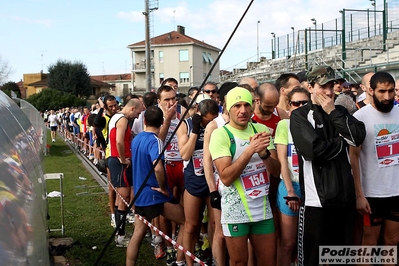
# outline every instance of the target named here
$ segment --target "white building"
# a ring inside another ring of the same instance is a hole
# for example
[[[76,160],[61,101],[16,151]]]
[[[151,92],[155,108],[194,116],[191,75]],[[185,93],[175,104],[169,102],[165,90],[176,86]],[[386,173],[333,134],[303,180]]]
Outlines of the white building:
[[[172,31],[156,37],[151,38],[151,62],[152,84],[153,88],[158,88],[163,80],[170,77],[175,78],[179,83],[179,90],[182,92],[193,86],[200,86],[219,54],[220,49],[184,34],[186,29],[182,26],[177,26],[177,31]],[[145,41],[141,41],[127,46],[131,50],[132,56],[132,73],[134,77],[134,90],[145,90],[146,86],[146,66]],[[219,80],[219,61],[212,72],[208,80],[218,82]]]

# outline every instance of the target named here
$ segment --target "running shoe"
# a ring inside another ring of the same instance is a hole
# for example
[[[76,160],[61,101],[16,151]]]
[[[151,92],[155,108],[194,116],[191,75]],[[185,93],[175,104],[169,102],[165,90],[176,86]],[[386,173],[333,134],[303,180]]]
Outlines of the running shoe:
[[[167,250],[166,257],[166,262],[167,266],[171,266],[175,264],[176,260],[176,252],[173,248],[169,250]]]
[[[162,243],[162,237],[158,236],[157,236],[153,238],[151,242],[151,246],[155,247],[159,244]]]
[[[151,232],[152,231],[148,230],[145,235],[146,239],[147,238],[151,237]]]
[[[134,214],[130,213],[128,213],[126,217],[126,221],[130,223],[131,224],[135,222],[135,218]]]
[[[160,243],[156,245],[154,250],[154,254],[156,259],[161,259],[165,257],[166,255],[165,250],[164,252],[164,247],[163,243]]]
[[[203,261],[204,256],[203,252],[201,248],[196,248],[195,251],[194,255],[200,260]]]
[[[202,241],[203,243],[201,249],[204,251],[209,248],[210,248],[210,243],[207,235],[203,235]]]
[[[129,238],[124,235],[125,236],[118,236],[116,239],[116,246],[119,247],[127,247],[129,243]]]

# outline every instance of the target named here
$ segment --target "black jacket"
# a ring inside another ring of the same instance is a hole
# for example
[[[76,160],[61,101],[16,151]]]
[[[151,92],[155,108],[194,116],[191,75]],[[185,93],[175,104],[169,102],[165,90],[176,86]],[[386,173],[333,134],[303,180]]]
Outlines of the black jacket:
[[[348,145],[359,146],[364,140],[366,132],[363,122],[359,121],[351,115],[344,107],[337,105],[335,109],[328,115],[320,106],[310,103],[292,112],[290,120],[290,128],[295,146],[297,150],[299,161],[299,177],[301,189],[303,196],[302,202],[308,201],[306,205],[320,207],[345,205],[346,204],[355,201],[355,196],[354,183],[348,156]],[[315,187],[317,194],[313,193],[309,186]],[[309,202],[315,203],[317,205],[309,204]],[[318,206],[317,201],[322,205]],[[314,185],[311,179],[314,179]]]

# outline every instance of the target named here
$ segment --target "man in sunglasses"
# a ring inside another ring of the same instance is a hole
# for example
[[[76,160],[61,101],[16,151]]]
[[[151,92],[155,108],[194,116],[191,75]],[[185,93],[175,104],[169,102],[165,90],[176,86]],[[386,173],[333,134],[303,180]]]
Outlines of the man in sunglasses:
[[[217,84],[213,82],[206,82],[203,88],[203,92],[207,94],[212,100],[217,101],[218,97],[218,91]]]
[[[299,162],[299,180],[302,194],[301,205],[299,212],[298,257],[299,265],[319,265],[319,246],[338,245],[352,245],[356,202],[354,184],[348,157],[348,146],[359,146],[364,140],[366,133],[364,124],[355,118],[341,105],[334,106],[334,97],[335,71],[329,66],[314,66],[307,72],[308,89],[311,94],[311,102],[293,111],[290,118],[290,128],[298,156]]]

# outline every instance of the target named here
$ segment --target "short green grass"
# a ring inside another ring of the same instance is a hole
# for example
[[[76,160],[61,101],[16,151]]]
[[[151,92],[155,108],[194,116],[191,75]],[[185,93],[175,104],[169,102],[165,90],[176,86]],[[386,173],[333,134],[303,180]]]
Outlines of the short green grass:
[[[93,265],[99,256],[105,245],[113,233],[113,229],[110,225],[110,211],[108,205],[108,198],[107,194],[92,194],[105,191],[100,187],[96,187],[98,184],[80,161],[61,138],[57,138],[55,143],[48,142],[51,146],[49,155],[45,157],[45,173],[64,173],[64,214],[65,232],[64,237],[70,237],[80,245],[74,245],[69,249],[65,255],[69,262],[69,265]],[[113,241],[102,257],[99,265],[125,265],[126,248],[117,248]],[[165,260],[155,260],[152,248],[147,241],[143,241],[140,251],[139,260],[137,265],[165,265]],[[59,198],[51,198],[49,201],[49,211],[50,217],[49,224],[49,228],[60,228],[60,202]],[[60,189],[58,180],[47,180],[47,187],[48,192],[61,190]],[[49,233],[49,237],[61,237],[61,232],[54,231]],[[127,231],[131,233],[134,230],[132,225],[126,224]],[[80,176],[86,177],[86,180],[79,180]],[[76,195],[82,192],[89,192],[83,195]],[[98,247],[93,251],[93,246]],[[50,135],[47,140],[51,141]],[[87,186],[95,186],[90,188]]]

